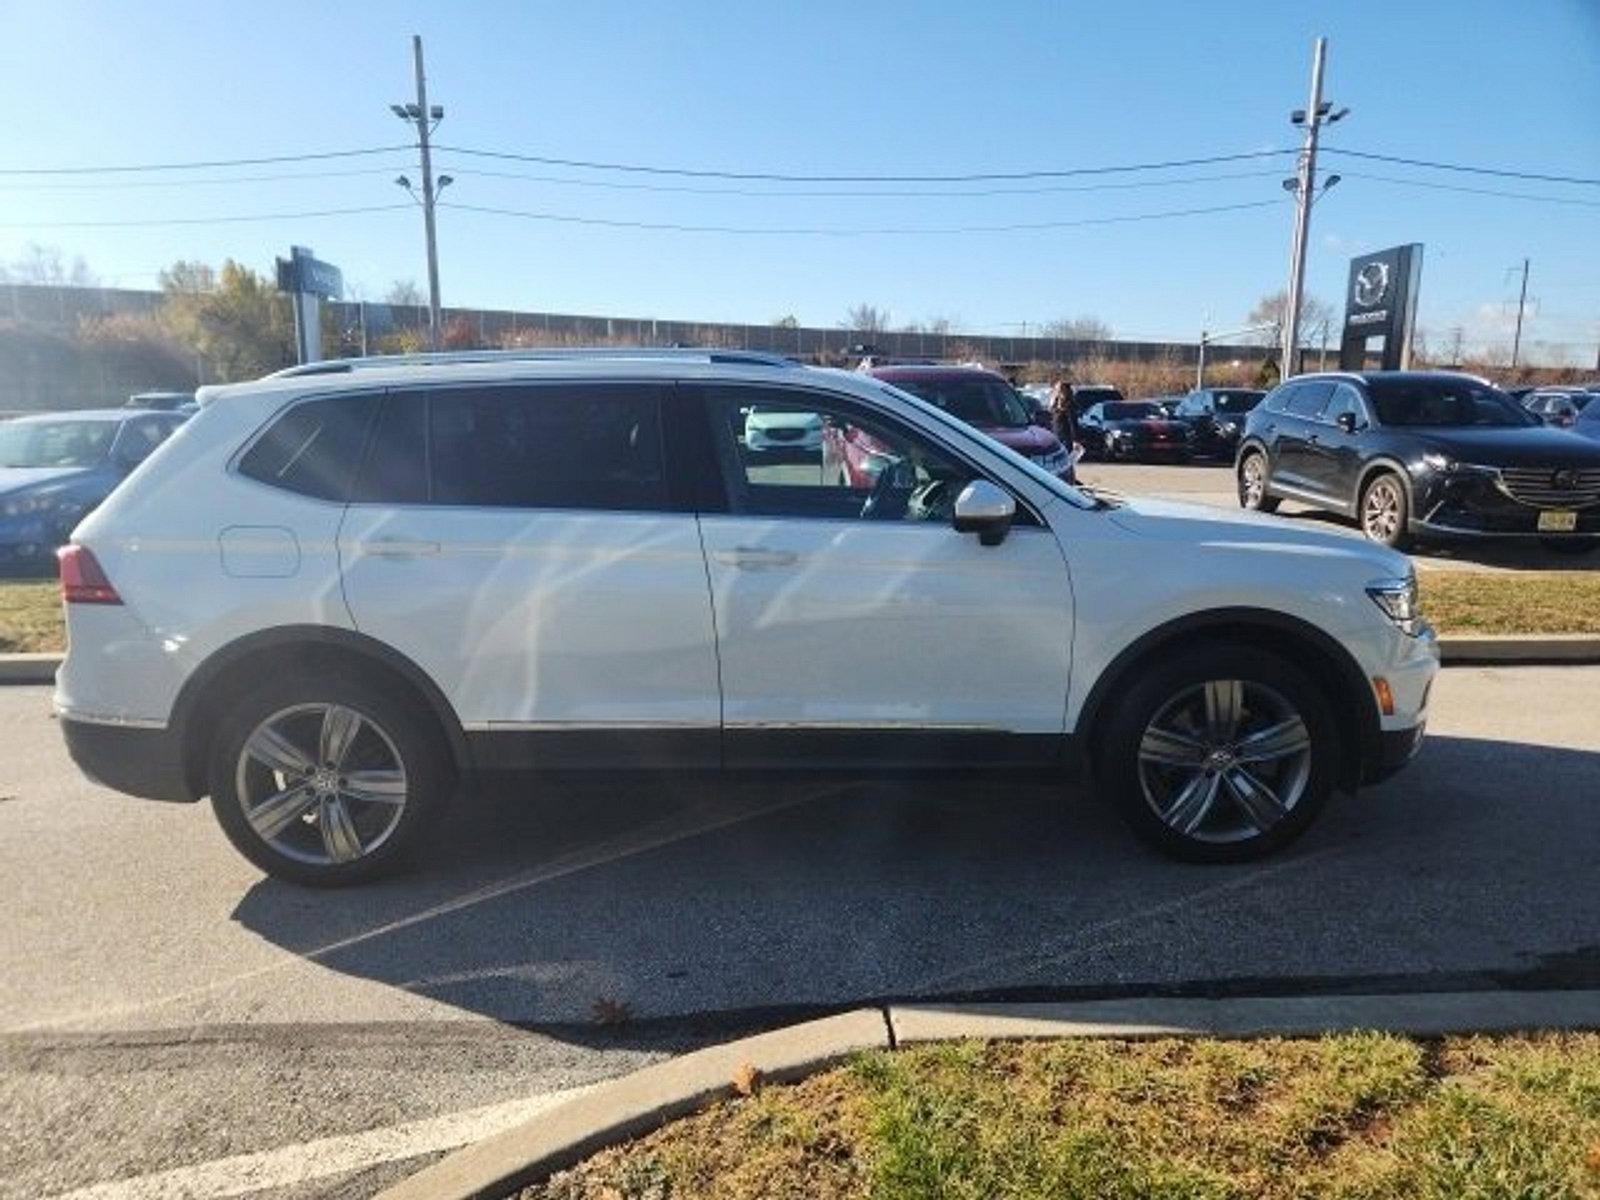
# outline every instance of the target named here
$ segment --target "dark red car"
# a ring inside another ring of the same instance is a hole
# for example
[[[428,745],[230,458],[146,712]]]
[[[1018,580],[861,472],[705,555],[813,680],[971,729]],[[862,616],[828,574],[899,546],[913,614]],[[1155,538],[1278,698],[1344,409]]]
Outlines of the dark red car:
[[[1030,406],[1002,376],[978,367],[930,366],[888,366],[871,369],[872,376],[931,403],[1033,461],[1038,467],[1064,478],[1071,476],[1070,454],[1050,428],[1036,423]]]

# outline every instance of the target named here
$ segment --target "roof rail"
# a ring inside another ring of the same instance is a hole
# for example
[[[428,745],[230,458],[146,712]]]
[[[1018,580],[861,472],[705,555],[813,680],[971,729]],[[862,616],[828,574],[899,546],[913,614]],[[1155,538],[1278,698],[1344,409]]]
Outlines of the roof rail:
[[[673,360],[786,368],[799,365],[794,360],[781,355],[761,352],[712,348],[595,347],[591,348],[481,350],[417,353],[328,360],[289,367],[273,373],[267,378],[285,378],[346,373],[362,370],[409,366],[443,366],[523,361],[616,360]]]

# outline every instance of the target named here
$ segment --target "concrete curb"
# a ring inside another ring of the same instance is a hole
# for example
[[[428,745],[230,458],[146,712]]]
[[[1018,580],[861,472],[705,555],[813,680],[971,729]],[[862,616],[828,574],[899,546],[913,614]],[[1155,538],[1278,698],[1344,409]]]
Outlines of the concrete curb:
[[[1555,634],[1551,635],[1451,635],[1438,638],[1444,666],[1468,665],[1569,664],[1600,663],[1600,636],[1583,634]],[[51,683],[63,657],[58,653],[0,654],[0,684],[28,684]]]
[[[51,653],[0,653],[0,684],[28,684],[53,683],[56,672],[62,661],[62,655]]]
[[[1515,635],[1469,635],[1442,636],[1439,641],[1443,665],[1563,664],[1600,663],[1600,637],[1585,634]]]
[[[686,1054],[600,1085],[526,1123],[454,1153],[380,1194],[383,1200],[501,1197],[517,1186],[573,1164],[604,1147],[635,1137],[732,1093],[735,1072],[747,1065],[757,1068],[765,1080],[795,1080],[838,1063],[859,1051],[889,1048],[888,1028],[882,1009],[861,1009]]]
[[[1160,1036],[1307,1036],[1360,1029],[1424,1036],[1543,1029],[1600,1029],[1600,991],[1487,992],[1213,999],[1143,999],[1032,1004],[925,1004],[858,1010],[687,1054],[595,1087],[528,1122],[456,1152],[378,1195],[378,1200],[491,1200],[567,1167],[605,1147],[636,1137],[733,1093],[733,1074],[745,1065],[756,1067],[767,1081],[792,1081],[834,1066],[857,1052],[939,1040],[1089,1037],[1144,1038]]]

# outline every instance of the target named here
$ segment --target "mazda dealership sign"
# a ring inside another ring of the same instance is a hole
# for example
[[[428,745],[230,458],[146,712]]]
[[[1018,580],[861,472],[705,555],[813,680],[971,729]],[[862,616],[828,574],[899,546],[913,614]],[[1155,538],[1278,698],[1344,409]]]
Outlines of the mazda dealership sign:
[[[1351,260],[1340,359],[1342,369],[1362,370],[1375,339],[1382,339],[1379,349],[1383,369],[1402,369],[1409,365],[1422,258],[1421,244],[1407,244],[1363,255]]]

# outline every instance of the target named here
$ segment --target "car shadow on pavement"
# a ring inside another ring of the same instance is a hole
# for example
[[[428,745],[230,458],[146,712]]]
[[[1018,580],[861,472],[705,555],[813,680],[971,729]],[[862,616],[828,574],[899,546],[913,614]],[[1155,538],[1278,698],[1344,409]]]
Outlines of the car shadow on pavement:
[[[1138,846],[1105,805],[1043,782],[984,777],[915,781],[641,779],[484,786],[463,799],[416,874],[365,888],[317,892],[264,879],[244,895],[233,916],[251,931],[324,967],[498,1020],[616,1045],[625,1024],[723,1014],[783,1016],[889,999],[1328,989],[1600,984],[1600,895],[1591,873],[1600,852],[1600,753],[1437,736],[1408,770],[1384,786],[1337,798],[1311,832],[1287,853],[1258,864],[1205,868],[1169,862]]]

